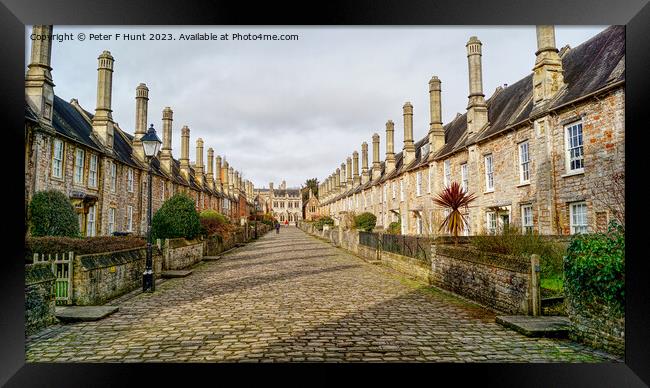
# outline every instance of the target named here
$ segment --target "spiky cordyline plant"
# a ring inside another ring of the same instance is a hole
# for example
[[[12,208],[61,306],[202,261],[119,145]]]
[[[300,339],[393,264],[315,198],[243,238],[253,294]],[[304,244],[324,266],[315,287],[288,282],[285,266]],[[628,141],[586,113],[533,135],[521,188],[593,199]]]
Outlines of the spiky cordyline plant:
[[[470,194],[462,189],[460,185],[456,182],[452,182],[451,185],[443,189],[433,200],[436,204],[450,210],[449,213],[443,221],[439,229],[440,231],[444,228],[457,239],[458,235],[462,232],[467,221],[460,211],[461,208],[467,208],[468,204],[476,199],[475,194]]]

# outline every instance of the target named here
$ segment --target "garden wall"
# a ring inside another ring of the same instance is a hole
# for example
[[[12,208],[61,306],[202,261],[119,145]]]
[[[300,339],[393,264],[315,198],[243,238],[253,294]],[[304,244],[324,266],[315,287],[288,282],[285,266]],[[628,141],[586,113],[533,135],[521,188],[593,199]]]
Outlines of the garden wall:
[[[162,271],[183,269],[194,265],[203,259],[204,244],[202,241],[194,240],[187,240],[183,238],[176,238],[172,239],[165,239],[162,245]]]
[[[31,334],[46,326],[57,322],[55,315],[55,298],[52,291],[56,278],[52,271],[50,263],[40,263],[25,265],[25,319],[26,335]]]

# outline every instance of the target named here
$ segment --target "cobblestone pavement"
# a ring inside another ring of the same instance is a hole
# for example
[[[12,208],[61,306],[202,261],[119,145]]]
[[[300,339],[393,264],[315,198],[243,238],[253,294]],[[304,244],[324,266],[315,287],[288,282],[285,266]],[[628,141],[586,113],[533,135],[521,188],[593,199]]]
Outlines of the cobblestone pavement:
[[[159,285],[154,294],[140,294],[121,302],[119,312],[101,321],[52,326],[27,339],[26,357],[28,362],[191,362],[386,361],[487,362],[618,362],[623,361],[567,340],[531,339],[494,323],[494,313],[429,287],[425,287],[383,267],[371,264],[306,234],[294,227],[283,228],[279,235],[273,232],[215,262],[204,262],[196,266],[190,277],[168,280]]]

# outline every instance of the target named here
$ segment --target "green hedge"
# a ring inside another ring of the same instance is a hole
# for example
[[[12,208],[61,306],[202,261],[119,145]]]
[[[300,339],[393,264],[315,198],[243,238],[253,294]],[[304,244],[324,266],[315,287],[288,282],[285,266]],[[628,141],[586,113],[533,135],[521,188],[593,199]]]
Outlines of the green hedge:
[[[586,301],[591,301],[604,304],[622,313],[625,305],[625,238],[623,228],[612,222],[606,233],[602,233],[583,235],[575,235],[572,239],[564,260],[565,288],[574,297]]]
[[[375,215],[369,212],[364,212],[357,216],[356,216],[354,220],[356,228],[367,232],[371,232],[374,228],[376,224],[377,219]]]
[[[323,226],[325,225],[334,226],[334,221],[331,217],[327,216],[322,216],[324,217],[321,217],[316,221],[313,224],[316,229],[320,231],[323,230]]]
[[[61,237],[28,237],[25,241],[25,257],[28,262],[32,261],[34,253],[54,254],[59,253],[66,253],[71,251],[78,255],[100,253],[129,249],[137,248],[146,246],[146,240],[143,238],[131,236],[114,237],[110,236],[102,236],[100,237],[79,238]]]
[[[387,233],[390,234],[398,235],[401,234],[401,222],[397,221],[399,222],[391,222],[388,227],[387,229]]]
[[[199,215],[201,225],[202,229],[202,233],[204,236],[223,235],[228,232],[233,228],[230,224],[229,219],[224,215],[216,211],[212,210],[203,210]]]
[[[79,222],[73,206],[68,197],[62,192],[55,190],[49,190],[35,193],[29,205],[28,212],[28,223],[30,227],[30,234],[35,237],[48,236],[80,237]]]
[[[202,229],[198,213],[195,208],[195,202],[190,197],[183,193],[179,193],[168,199],[155,214],[152,219],[152,239],[180,238],[193,239],[201,234]]]

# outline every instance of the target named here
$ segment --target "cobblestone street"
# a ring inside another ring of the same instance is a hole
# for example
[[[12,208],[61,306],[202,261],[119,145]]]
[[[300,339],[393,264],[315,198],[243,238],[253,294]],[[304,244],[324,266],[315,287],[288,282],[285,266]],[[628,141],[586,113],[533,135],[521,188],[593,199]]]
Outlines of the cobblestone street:
[[[283,227],[279,234],[272,232],[256,241],[225,255],[222,260],[199,263],[189,277],[167,280],[159,285],[154,294],[140,294],[120,302],[118,312],[101,321],[52,326],[27,339],[26,357],[28,362],[194,362],[383,361],[486,362],[587,362],[620,361],[613,357],[567,340],[533,339],[504,328],[494,322],[494,313],[412,281],[386,268],[371,264],[306,234],[294,227]]]

